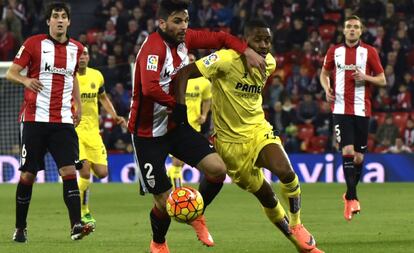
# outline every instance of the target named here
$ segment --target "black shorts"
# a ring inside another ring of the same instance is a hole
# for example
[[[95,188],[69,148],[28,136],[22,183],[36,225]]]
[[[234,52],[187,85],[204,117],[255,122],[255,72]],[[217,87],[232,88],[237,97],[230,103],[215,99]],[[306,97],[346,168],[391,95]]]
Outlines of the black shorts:
[[[210,154],[215,152],[214,148],[205,137],[188,125],[180,125],[165,135],[160,137],[149,138],[143,137],[133,136],[133,141],[135,153],[135,157],[138,168],[138,175],[140,182],[141,192],[149,192],[153,194],[159,194],[164,192],[172,187],[171,183],[166,173],[165,162],[167,155],[170,154],[186,163],[187,164],[194,167],[205,157]]]
[[[21,139],[21,164],[20,171],[27,171],[36,174],[38,170],[45,170],[44,159],[45,154],[49,151],[54,159],[58,168],[70,165],[74,165],[79,156],[78,137],[72,124],[37,122],[22,122],[20,131]]]
[[[336,137],[336,139],[341,149],[348,145],[353,145],[355,151],[361,153],[365,153],[367,149],[368,130],[369,124],[369,117],[366,117],[351,115],[333,114],[333,118],[334,130]]]

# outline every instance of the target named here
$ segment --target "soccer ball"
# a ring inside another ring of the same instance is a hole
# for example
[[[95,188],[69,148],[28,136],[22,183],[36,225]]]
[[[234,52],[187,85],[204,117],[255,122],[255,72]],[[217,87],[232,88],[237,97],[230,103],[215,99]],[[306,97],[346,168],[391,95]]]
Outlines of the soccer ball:
[[[181,187],[177,188],[171,193],[167,199],[166,206],[167,211],[170,217],[175,219],[176,221],[184,223],[188,223],[196,219],[200,215],[202,214],[204,206],[203,199],[201,195],[198,191],[193,188],[187,186],[185,187]]]

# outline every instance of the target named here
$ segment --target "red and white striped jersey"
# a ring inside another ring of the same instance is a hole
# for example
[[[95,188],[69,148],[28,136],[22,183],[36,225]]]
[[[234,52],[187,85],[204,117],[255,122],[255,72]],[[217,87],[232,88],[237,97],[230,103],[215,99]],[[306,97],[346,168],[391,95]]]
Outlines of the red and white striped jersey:
[[[70,39],[63,43],[58,42],[48,35],[44,34],[28,37],[14,58],[14,63],[28,68],[27,77],[38,79],[43,85],[43,89],[38,93],[25,88],[24,99],[20,114],[20,121],[27,122],[34,122],[73,123],[72,114],[72,96],[73,84],[78,65],[78,61],[80,56],[83,51],[83,47],[80,42]]]
[[[183,67],[189,63],[188,56],[188,49],[193,49],[204,48],[209,49],[225,47],[231,48],[241,53],[246,49],[247,45],[231,35],[223,32],[217,32],[197,31],[188,29],[186,35],[185,42],[175,45],[168,43],[159,32],[155,32],[148,36],[144,42],[137,56],[134,68],[133,93],[131,104],[128,126],[130,132],[141,137],[156,137],[165,135],[174,125],[167,112],[167,108],[171,108],[175,106],[175,100],[173,96],[174,89],[170,84],[177,72]]]
[[[383,68],[380,61],[379,56],[375,48],[362,42],[353,47],[348,47],[345,43],[333,46],[328,51],[325,57],[324,68],[329,71],[332,71],[332,75],[334,86],[335,101],[331,106],[332,112],[335,114],[342,114],[362,116],[367,117],[371,116],[371,91],[369,82],[356,82],[352,75],[357,68],[362,72],[369,75],[375,76],[384,72]]]

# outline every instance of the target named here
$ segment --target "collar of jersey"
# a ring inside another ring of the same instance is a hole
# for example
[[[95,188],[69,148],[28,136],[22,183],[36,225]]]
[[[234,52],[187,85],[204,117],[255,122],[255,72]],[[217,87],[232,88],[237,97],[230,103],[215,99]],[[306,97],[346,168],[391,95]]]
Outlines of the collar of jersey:
[[[53,41],[54,45],[55,44],[67,45],[69,43],[70,37],[67,35],[66,34],[67,39],[66,41],[62,43],[56,40],[49,34],[47,35],[49,40]]]
[[[361,44],[361,40],[359,40],[357,44],[355,46],[349,47],[346,43],[346,42],[343,43],[345,47],[350,48],[356,48],[360,46]]]

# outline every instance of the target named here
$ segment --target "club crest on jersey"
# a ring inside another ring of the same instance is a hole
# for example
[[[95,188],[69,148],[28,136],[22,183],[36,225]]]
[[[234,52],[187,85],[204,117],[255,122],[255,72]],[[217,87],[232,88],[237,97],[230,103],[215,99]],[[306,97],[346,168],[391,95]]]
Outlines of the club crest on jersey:
[[[95,83],[91,83],[90,87],[93,89],[95,89],[96,86]]]
[[[157,71],[158,65],[158,55],[148,55],[147,61],[147,65],[146,69],[152,71]]]
[[[206,67],[208,67],[219,60],[219,56],[215,53],[213,53],[203,59],[203,62]]]

